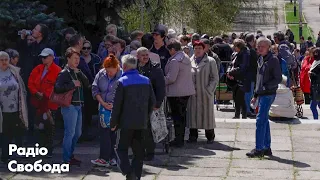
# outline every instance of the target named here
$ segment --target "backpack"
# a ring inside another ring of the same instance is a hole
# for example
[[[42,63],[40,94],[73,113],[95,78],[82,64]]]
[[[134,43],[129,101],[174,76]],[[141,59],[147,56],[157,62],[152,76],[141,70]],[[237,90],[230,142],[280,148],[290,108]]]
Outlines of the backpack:
[[[292,53],[291,53],[290,49],[287,44],[280,44],[279,47],[279,53],[280,57],[284,59],[286,62],[289,70],[295,69],[297,68],[297,64],[296,59]]]

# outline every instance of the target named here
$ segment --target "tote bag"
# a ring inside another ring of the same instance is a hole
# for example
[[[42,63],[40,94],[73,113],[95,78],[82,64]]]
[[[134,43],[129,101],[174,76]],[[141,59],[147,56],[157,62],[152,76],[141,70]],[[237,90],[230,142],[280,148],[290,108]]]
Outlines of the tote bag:
[[[99,105],[99,115],[100,123],[102,128],[110,128],[110,123],[111,111],[106,109],[100,104]]]

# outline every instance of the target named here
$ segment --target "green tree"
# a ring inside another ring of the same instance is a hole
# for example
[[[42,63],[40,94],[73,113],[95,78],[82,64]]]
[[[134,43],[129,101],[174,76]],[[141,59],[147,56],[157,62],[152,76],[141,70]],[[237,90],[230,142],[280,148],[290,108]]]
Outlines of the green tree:
[[[47,6],[39,3],[39,1],[33,2],[24,1],[20,0],[1,0],[0,3],[0,49],[9,48],[9,47],[14,48],[16,44],[17,39],[19,38],[17,34],[19,30],[24,29],[33,29],[36,24],[41,23],[46,24],[54,32],[51,32],[52,36],[50,38],[52,43],[57,43],[59,37],[60,31],[63,27],[63,23],[64,23],[63,19],[56,17],[55,13],[45,14],[46,10],[47,10]]]

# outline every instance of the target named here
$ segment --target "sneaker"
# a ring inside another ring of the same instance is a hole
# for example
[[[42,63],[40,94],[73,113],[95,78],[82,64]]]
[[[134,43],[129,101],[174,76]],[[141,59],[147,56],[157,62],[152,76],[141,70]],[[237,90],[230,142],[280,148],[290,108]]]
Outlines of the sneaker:
[[[266,149],[264,151],[264,155],[268,156],[272,156],[272,152],[271,148]]]
[[[184,146],[184,142],[179,142],[181,141],[173,140],[175,141],[171,141],[169,144],[169,146],[178,148],[182,148]]]
[[[262,150],[258,150],[254,149],[250,152],[246,153],[246,155],[250,158],[256,158],[256,157],[260,158],[264,156],[264,151]]]
[[[197,138],[188,137],[190,138],[187,140],[187,143],[193,144],[191,143],[197,143]]]
[[[214,140],[207,140],[207,144],[213,144],[214,142]]]
[[[95,160],[91,160],[91,162],[92,164],[104,167],[110,167],[110,166],[109,162],[104,161],[106,160],[101,159],[97,159]]]
[[[115,158],[114,158],[110,160],[109,163],[111,166],[117,166],[117,162]]]

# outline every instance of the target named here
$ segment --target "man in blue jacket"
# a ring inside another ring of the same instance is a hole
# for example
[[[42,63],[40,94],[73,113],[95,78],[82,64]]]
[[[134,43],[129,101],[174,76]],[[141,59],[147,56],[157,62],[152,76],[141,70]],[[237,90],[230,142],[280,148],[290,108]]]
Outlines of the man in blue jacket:
[[[143,133],[147,128],[149,117],[155,106],[155,97],[151,83],[147,77],[140,75],[137,69],[137,59],[131,55],[125,55],[121,60],[124,73],[118,81],[118,86],[116,90],[113,107],[111,114],[110,125],[113,131],[118,129],[117,136],[117,146],[116,150],[118,167],[120,167],[122,174],[126,176],[127,180],[135,180],[141,178],[144,156],[144,149],[142,143],[143,137]],[[130,163],[128,155],[128,148],[131,147],[134,155],[132,162]]]
[[[271,140],[269,120],[269,111],[272,103],[273,103],[276,96],[276,92],[278,88],[278,84],[282,81],[282,77],[279,60],[270,50],[271,45],[271,41],[264,37],[260,37],[257,41],[257,51],[260,56],[258,60],[258,65],[255,94],[251,102],[254,105],[259,97],[258,108],[259,108],[256,121],[256,147],[250,152],[246,154],[249,158],[258,157],[262,157],[265,155],[269,156],[272,155],[271,146]]]

